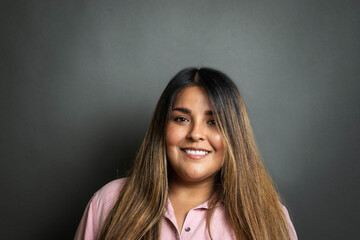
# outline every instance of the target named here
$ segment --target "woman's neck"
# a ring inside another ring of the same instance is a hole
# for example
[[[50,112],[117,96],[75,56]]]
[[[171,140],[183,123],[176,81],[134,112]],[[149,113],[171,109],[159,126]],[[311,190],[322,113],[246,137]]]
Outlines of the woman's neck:
[[[211,197],[214,192],[214,178],[199,182],[193,183],[182,181],[176,178],[172,177],[169,182],[169,198],[172,205],[177,222],[179,232],[181,232],[187,213],[192,209],[207,201]]]
[[[206,179],[206,180],[194,183],[195,182],[188,182],[180,180],[176,177],[172,177],[169,182],[169,197],[171,201],[175,200],[183,202],[187,202],[192,205],[196,206],[207,201],[214,193],[214,178]]]

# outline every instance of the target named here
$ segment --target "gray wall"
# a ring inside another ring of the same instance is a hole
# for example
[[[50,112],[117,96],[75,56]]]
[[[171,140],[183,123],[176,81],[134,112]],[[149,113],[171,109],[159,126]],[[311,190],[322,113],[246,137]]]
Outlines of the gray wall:
[[[129,167],[145,132],[156,102],[167,82],[177,71],[188,66],[207,66],[220,69],[233,78],[245,98],[261,153],[268,168],[290,212],[300,239],[355,239],[359,234],[359,174],[360,98],[359,94],[360,30],[359,2],[346,0],[328,1],[164,1],[87,1],[8,1],[0,3],[1,32],[0,149],[1,168],[0,229],[2,239],[72,239],[88,200],[97,189],[118,175],[123,175]]]

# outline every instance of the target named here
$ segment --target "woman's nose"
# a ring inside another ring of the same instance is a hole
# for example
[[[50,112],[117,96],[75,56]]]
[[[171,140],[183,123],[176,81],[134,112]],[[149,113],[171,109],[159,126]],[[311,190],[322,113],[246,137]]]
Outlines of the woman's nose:
[[[199,122],[193,122],[190,128],[188,133],[187,138],[193,141],[198,141],[205,140],[206,136],[205,130],[205,126],[204,126]]]

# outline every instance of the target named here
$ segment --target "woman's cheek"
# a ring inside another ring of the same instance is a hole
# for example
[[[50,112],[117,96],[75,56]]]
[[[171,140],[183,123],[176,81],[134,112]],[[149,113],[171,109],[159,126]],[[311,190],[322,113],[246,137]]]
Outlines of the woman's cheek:
[[[213,133],[211,137],[212,142],[211,140],[213,147],[217,150],[221,150],[219,151],[223,150],[224,147],[223,138],[222,134],[221,134],[217,132],[218,133]]]

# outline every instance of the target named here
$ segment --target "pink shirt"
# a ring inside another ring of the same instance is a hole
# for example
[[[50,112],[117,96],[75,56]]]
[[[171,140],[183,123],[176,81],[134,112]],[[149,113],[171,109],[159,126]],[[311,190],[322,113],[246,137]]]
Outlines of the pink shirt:
[[[107,184],[98,191],[94,195],[88,204],[77,230],[75,238],[77,240],[96,240],[106,218],[118,197],[118,194],[124,183],[125,179],[117,179]],[[161,239],[166,240],[171,240],[180,239],[184,240],[191,239],[210,239],[206,225],[206,213],[208,209],[208,201],[190,210],[186,217],[182,230],[177,229],[177,224],[173,208],[170,201],[168,200],[164,211],[164,215],[161,221]],[[236,239],[231,225],[226,217],[224,208],[222,204],[218,204],[215,208],[213,215],[210,222],[210,228],[213,239],[218,239],[227,240]],[[288,212],[284,206],[284,212],[291,230],[291,240],[297,240],[296,232],[290,219]]]

